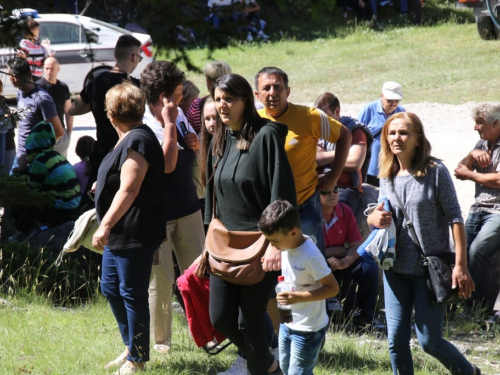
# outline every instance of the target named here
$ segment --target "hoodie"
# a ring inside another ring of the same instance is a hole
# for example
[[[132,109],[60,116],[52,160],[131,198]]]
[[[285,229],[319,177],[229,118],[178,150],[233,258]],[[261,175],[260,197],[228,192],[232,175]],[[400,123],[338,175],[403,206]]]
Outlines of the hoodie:
[[[75,171],[66,158],[53,149],[56,139],[54,131],[50,122],[42,121],[33,128],[27,138],[25,143],[27,159],[29,165],[29,169],[27,181],[28,186],[33,189],[49,193],[54,199],[52,207],[58,209],[74,209],[78,207],[81,199],[80,188]]]
[[[293,175],[284,146],[288,130],[285,124],[264,120],[267,121],[258,132],[247,151],[243,151],[236,148],[238,133],[228,129],[226,146],[222,158],[218,161],[213,180],[207,183],[205,215],[205,223],[209,224],[212,218],[213,196],[213,189],[215,185],[216,215],[229,230],[258,231],[257,224],[264,209],[272,202],[278,199],[286,200],[296,207],[296,193]],[[207,181],[212,175],[216,159],[211,150],[211,144],[207,159]]]

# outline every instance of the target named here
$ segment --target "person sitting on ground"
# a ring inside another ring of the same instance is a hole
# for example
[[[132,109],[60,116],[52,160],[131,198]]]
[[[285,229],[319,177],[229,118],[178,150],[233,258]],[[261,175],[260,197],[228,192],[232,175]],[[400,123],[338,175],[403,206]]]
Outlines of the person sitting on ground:
[[[395,113],[404,112],[405,110],[399,103],[403,97],[401,84],[391,81],[384,83],[381,94],[381,98],[366,105],[362,110],[358,116],[358,120],[362,123],[367,125],[373,136],[373,141],[371,149],[371,155],[370,162],[367,173],[367,183],[377,187],[380,185],[378,177],[379,171],[378,162],[379,164],[379,155],[381,147],[381,135],[382,129],[387,119]]]
[[[76,219],[81,198],[80,187],[75,170],[65,157],[53,149],[56,142],[55,134],[51,123],[43,120],[33,128],[26,139],[26,152],[29,169],[26,178],[26,183],[31,189],[48,193],[52,198],[51,206],[38,209],[24,209],[20,207],[13,207],[13,214],[17,231],[13,239],[19,240],[23,238],[23,234],[27,233],[33,229],[38,230],[56,226]]]
[[[262,27],[262,22],[260,18],[260,6],[258,2],[254,0],[243,0],[242,4],[244,8],[241,14],[244,18],[244,19],[248,24],[248,33],[247,40],[253,40],[252,31],[257,32],[257,37],[267,41],[270,37],[264,33]]]
[[[360,196],[363,192],[362,184],[366,178],[366,174],[371,154],[371,146],[373,139],[370,131],[366,126],[350,116],[340,116],[340,106],[339,99],[333,94],[328,92],[319,96],[314,105],[332,118],[338,121],[348,128],[351,132],[352,136],[351,144],[345,166],[337,182],[337,186],[340,188],[339,195],[340,202],[347,204],[355,214],[360,200]],[[323,167],[328,165],[332,162],[335,155],[335,144],[322,139],[318,143],[316,158],[318,167]]]
[[[346,204],[339,202],[339,188],[335,187],[332,191],[320,191],[321,202],[323,217],[323,230],[325,242],[325,254],[329,265],[341,287],[339,299],[342,303],[343,311],[347,319],[351,319],[355,328],[363,328],[367,326],[374,326],[375,310],[378,292],[378,265],[373,261],[366,260],[358,255],[357,250],[363,241],[353,212]],[[356,311],[358,305],[360,310]]]
[[[206,81],[207,90],[210,92],[213,82],[217,79],[227,74],[231,74],[231,67],[224,61],[217,60],[211,62],[206,65],[204,69],[204,73]],[[198,134],[201,130],[201,118],[202,114],[201,107],[202,100],[209,96],[208,94],[206,97],[200,98],[194,100],[189,108],[188,112],[186,113],[186,117],[188,121]]]
[[[338,3],[342,11],[342,18],[345,23],[349,20],[349,10],[357,10],[358,20],[370,21],[371,9],[367,1],[359,0],[340,0]]]
[[[471,299],[466,302],[465,315],[470,315],[474,301],[478,303],[478,307],[484,304],[489,311],[493,308],[494,300],[498,292],[488,282],[488,276],[492,257],[499,251],[500,233],[500,179],[500,102],[478,104],[471,113],[475,123],[474,128],[481,138],[476,145],[459,164],[455,171],[455,177],[464,181],[469,180],[475,182],[475,202],[471,207],[465,224],[470,272],[476,286]]]
[[[280,324],[279,343],[279,363],[284,374],[313,374],[313,370],[318,361],[320,351],[324,342],[329,320],[326,313],[325,300],[338,294],[339,286],[322,254],[313,241],[302,233],[299,213],[289,202],[282,200],[276,200],[264,210],[258,223],[258,228],[270,242],[272,246],[282,252],[282,273],[287,283],[294,286],[294,290],[277,294],[278,305],[292,305],[293,322]]]
[[[95,139],[90,136],[83,136],[78,139],[76,146],[75,152],[81,161],[73,165],[81,188],[82,195],[85,194],[85,188],[87,184],[90,172],[90,163],[89,158],[92,152],[95,143]]]
[[[238,17],[237,7],[240,6],[240,1],[230,0],[208,0],[207,5],[211,12],[210,18],[215,28],[219,28],[222,24],[226,23],[231,22],[235,23]]]

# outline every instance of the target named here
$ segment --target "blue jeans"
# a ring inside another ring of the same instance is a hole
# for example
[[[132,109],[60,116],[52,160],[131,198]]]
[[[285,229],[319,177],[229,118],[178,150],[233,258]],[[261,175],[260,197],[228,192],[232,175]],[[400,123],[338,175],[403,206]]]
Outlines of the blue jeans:
[[[358,306],[360,310],[360,315],[365,321],[372,322],[374,318],[376,304],[378,293],[378,276],[379,270],[376,262],[367,260],[360,256],[351,266],[345,269],[335,271],[334,275],[340,285],[339,301],[343,301],[342,305],[345,316],[348,317]]]
[[[323,222],[321,204],[319,192],[316,192],[304,202],[298,206],[298,211],[300,216],[302,232],[313,240],[324,256],[325,250],[322,224]]]
[[[472,294],[474,299],[486,297],[494,298],[496,296],[491,294],[492,290],[488,291],[487,281],[489,266],[492,256],[500,249],[499,245],[500,241],[500,215],[482,212],[477,213],[470,213],[466,221],[465,228],[467,238],[467,242],[469,271],[475,283],[475,292]]]
[[[423,276],[402,275],[389,271],[384,271],[384,292],[390,356],[394,375],[414,375],[414,369],[410,347],[412,315],[413,309],[415,310],[415,329],[419,343],[423,350],[437,359],[454,375],[474,375],[474,368],[457,349],[454,345],[443,339],[442,334],[445,310],[445,306],[432,306],[430,294],[427,287],[427,278]]]
[[[279,341],[279,361],[281,369],[285,375],[312,375],[315,367],[318,361],[320,351],[323,344],[328,325],[319,330],[314,332],[309,332],[293,330],[289,328],[284,324],[280,324]]]
[[[145,362],[149,360],[150,320],[148,297],[148,291],[154,253],[159,246],[159,244],[138,249],[116,250],[111,251],[107,246],[103,254],[101,288],[102,294],[107,298],[118,325],[123,342],[129,349],[128,360],[135,362]]]

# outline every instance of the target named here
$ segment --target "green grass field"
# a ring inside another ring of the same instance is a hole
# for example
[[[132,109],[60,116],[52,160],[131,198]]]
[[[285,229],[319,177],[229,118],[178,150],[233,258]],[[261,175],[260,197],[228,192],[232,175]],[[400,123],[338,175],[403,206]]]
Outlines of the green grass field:
[[[379,96],[383,81],[394,80],[403,85],[405,103],[422,102],[432,102],[456,104],[472,101],[499,100],[500,81],[494,78],[498,72],[500,43],[495,41],[483,41],[478,36],[475,24],[446,23],[427,27],[390,28],[386,31],[374,31],[366,27],[345,28],[342,38],[321,38],[310,41],[283,40],[271,43],[247,43],[217,51],[213,55],[213,59],[221,59],[230,64],[234,72],[243,75],[253,85],[253,78],[256,72],[265,66],[277,66],[289,74],[291,91],[290,102],[312,103],[323,92],[330,91],[338,95],[343,103],[361,103],[370,101]],[[206,49],[190,50],[190,55],[194,63],[201,68],[208,62]],[[203,93],[207,92],[204,77],[187,71],[187,77],[193,80]]]
[[[262,67],[272,65],[282,68],[289,74],[292,93],[290,100],[296,102],[313,102],[318,95],[326,90],[337,93],[343,103],[357,103],[372,100],[378,96],[383,82],[394,79],[404,85],[405,103],[418,102],[461,103],[471,101],[498,100],[500,82],[496,79],[500,42],[486,42],[479,39],[474,24],[449,23],[423,27],[389,28],[385,31],[373,31],[365,27],[346,27],[336,32],[337,38],[324,37],[310,41],[281,40],[270,43],[248,43],[215,52],[213,58],[227,61],[236,73],[242,74],[252,83],[254,74]],[[0,304],[0,374],[106,374],[103,365],[118,355],[123,349],[116,324],[110,309],[102,298],[96,298],[87,305],[71,309],[53,307],[41,296],[32,296],[28,287],[24,292],[14,296],[5,293],[0,296],[9,300],[12,306]],[[391,370],[386,339],[372,334],[353,336],[341,331],[329,333],[316,374],[389,374]],[[235,358],[234,346],[213,358],[194,346],[183,317],[176,314],[174,322],[174,340],[171,353],[163,356],[154,353],[145,374],[214,374],[227,368]],[[446,332],[449,337],[467,348],[467,357],[481,366],[485,374],[499,373],[498,339],[494,333],[485,334],[475,322],[465,322]],[[447,374],[439,363],[425,354],[417,346],[413,349],[416,374]],[[203,49],[189,51],[196,66],[203,67],[207,62],[207,51]],[[202,75],[188,72],[188,76],[206,93],[205,83]],[[490,348],[486,351],[475,350],[478,346]]]

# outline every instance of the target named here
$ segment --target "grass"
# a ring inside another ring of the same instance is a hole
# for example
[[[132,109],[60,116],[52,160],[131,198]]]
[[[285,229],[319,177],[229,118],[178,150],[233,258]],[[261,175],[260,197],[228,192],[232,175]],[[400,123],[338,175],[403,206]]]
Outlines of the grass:
[[[214,53],[213,58],[224,60],[230,64],[233,71],[246,77],[253,86],[253,78],[256,72],[265,66],[278,66],[289,74],[291,91],[290,102],[312,103],[324,91],[333,91],[345,103],[360,103],[370,101],[379,96],[383,81],[394,80],[404,85],[405,103],[422,102],[434,102],[456,104],[473,101],[499,100],[500,81],[495,79],[497,72],[497,59],[500,43],[496,41],[484,41],[479,38],[475,24],[450,22],[421,27],[389,27],[381,31],[375,31],[365,26],[345,26],[337,38],[322,37],[309,41],[298,41],[285,39],[270,43],[243,43]],[[208,61],[206,49],[199,48],[189,51],[194,64],[202,68]],[[187,72],[188,78],[193,80],[203,93],[207,92],[203,75]],[[170,58],[164,55],[158,58]]]
[[[71,309],[52,307],[44,298],[22,295],[9,300],[14,307],[4,306],[0,308],[0,374],[97,374],[112,373],[104,371],[102,366],[121,352],[122,346],[117,327],[111,312],[103,298],[97,298],[92,303]],[[329,333],[325,347],[320,356],[320,362],[315,371],[318,375],[335,374],[385,374],[391,372],[386,338],[368,334],[358,336],[350,335],[343,331]],[[183,316],[175,314],[174,319],[174,342],[171,353],[163,356],[154,352],[145,374],[167,374],[171,375],[190,374],[214,374],[227,368],[235,358],[235,349],[233,345],[217,356],[208,356],[202,349],[198,349],[189,335],[187,325]],[[416,374],[447,374],[443,367],[435,360],[426,354],[417,346],[413,351]],[[497,346],[498,338],[489,338],[480,344]],[[485,373],[490,373],[494,369],[482,366]],[[471,352],[466,355],[471,359],[479,353]],[[492,359],[500,359],[497,353]]]

